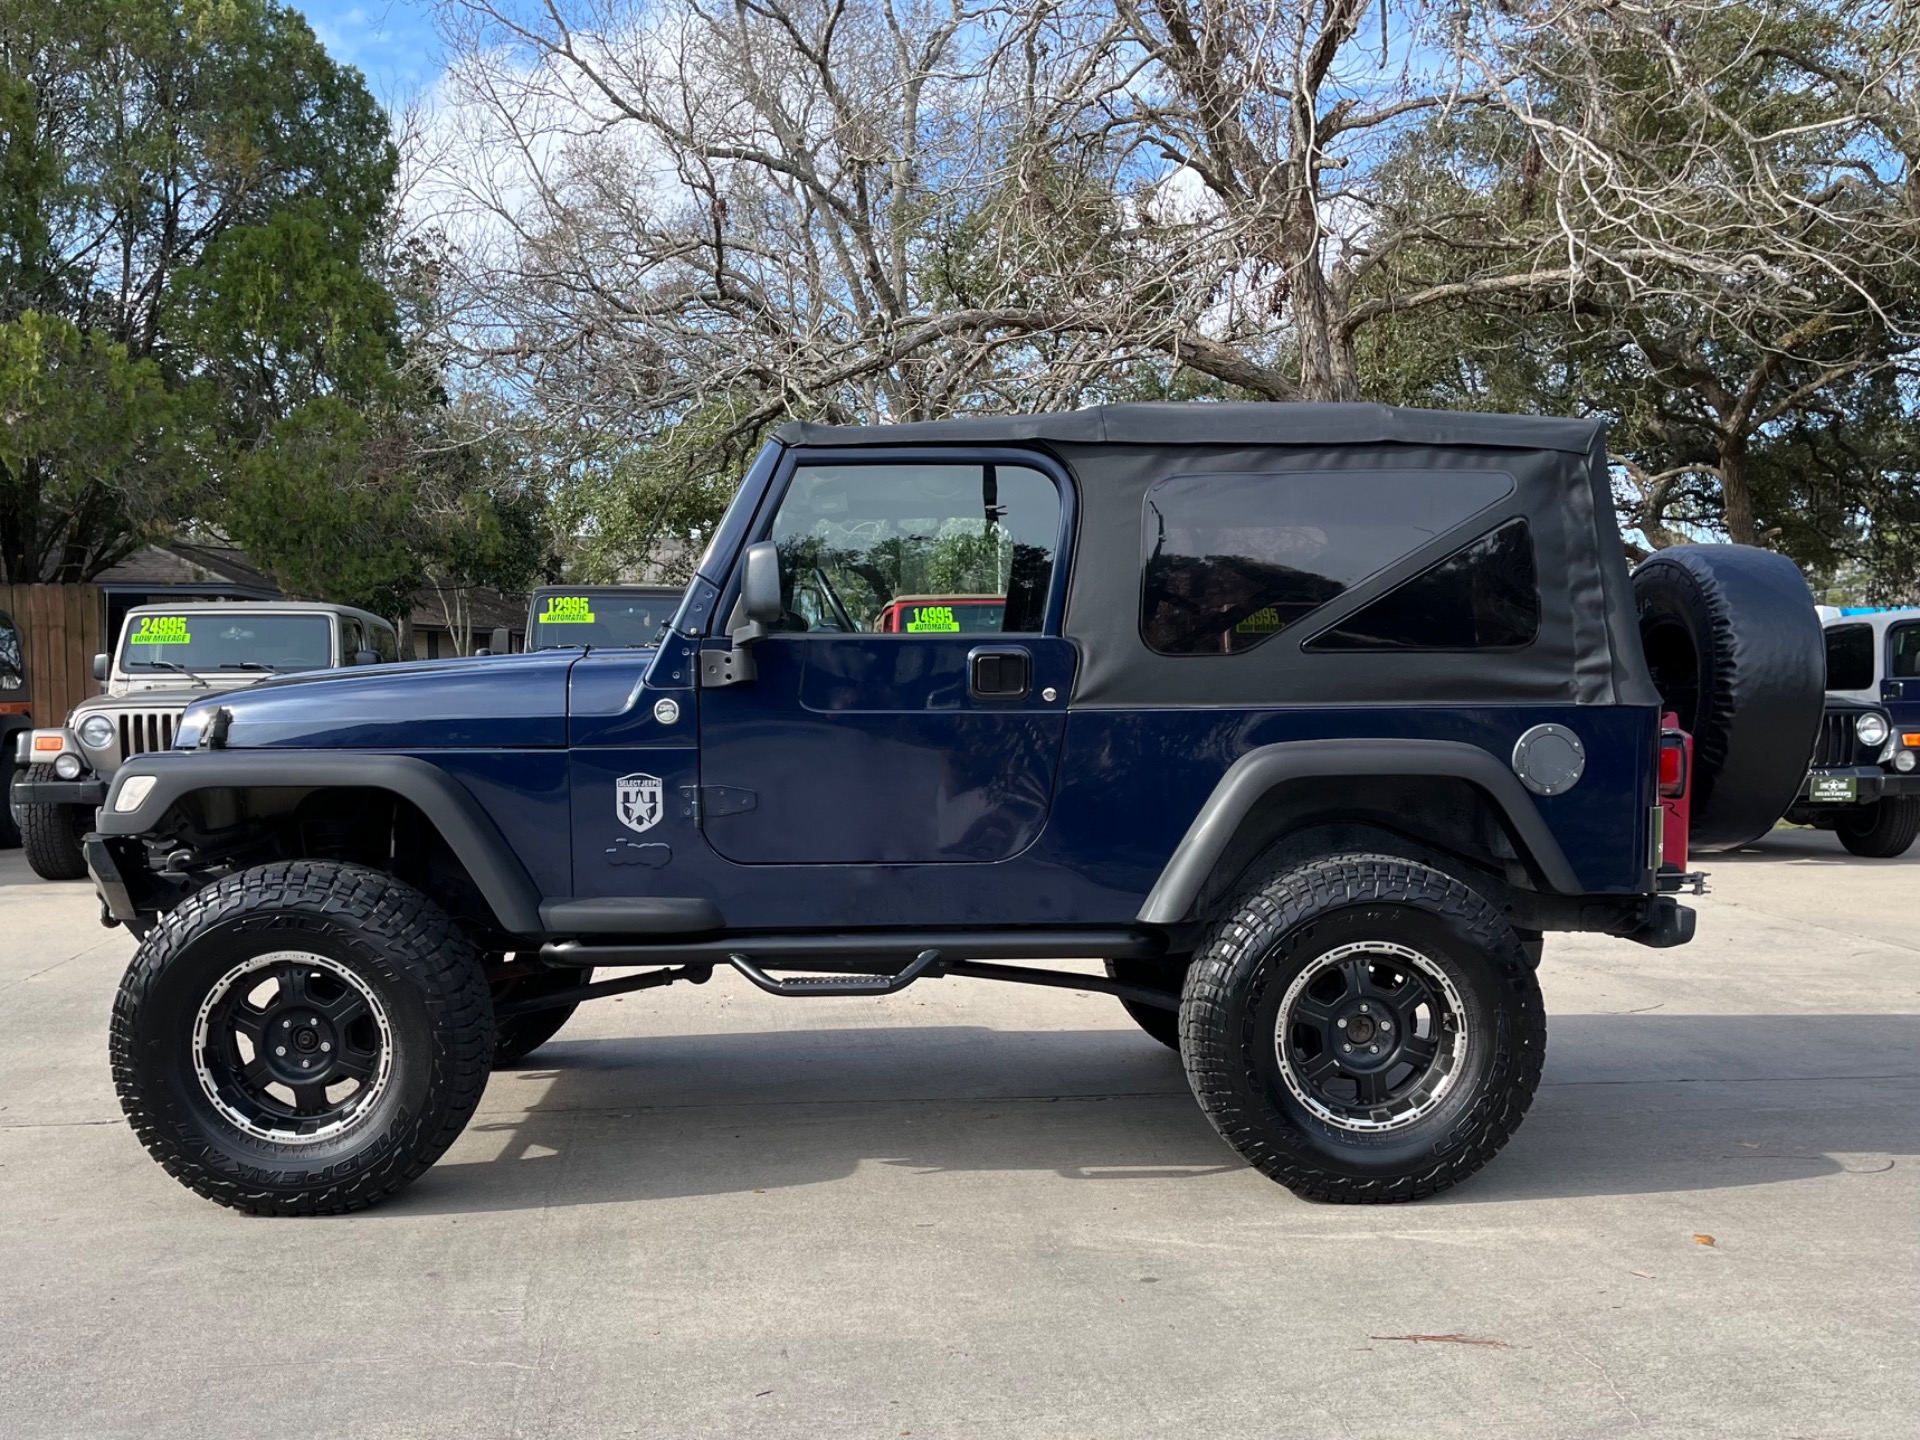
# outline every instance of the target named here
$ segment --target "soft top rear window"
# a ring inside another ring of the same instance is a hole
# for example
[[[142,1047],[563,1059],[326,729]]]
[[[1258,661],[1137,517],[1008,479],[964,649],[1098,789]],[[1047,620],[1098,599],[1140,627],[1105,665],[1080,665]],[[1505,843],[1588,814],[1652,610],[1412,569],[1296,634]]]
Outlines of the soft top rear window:
[[[1220,654],[1250,651],[1353,587],[1512,494],[1514,479],[1497,470],[1378,470],[1182,475],[1159,481],[1147,491],[1144,505],[1141,631],[1149,647],[1163,654]]]

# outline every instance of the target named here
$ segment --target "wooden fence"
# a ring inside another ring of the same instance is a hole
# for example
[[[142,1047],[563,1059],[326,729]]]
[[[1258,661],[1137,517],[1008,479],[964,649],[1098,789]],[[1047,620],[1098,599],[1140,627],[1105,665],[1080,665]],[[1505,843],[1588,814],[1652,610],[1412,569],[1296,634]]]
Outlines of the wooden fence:
[[[0,585],[0,609],[9,612],[21,632],[32,699],[32,715],[36,726],[58,726],[76,703],[100,690],[91,673],[92,657],[106,648],[102,638],[103,608],[100,589],[93,585],[33,585]]]

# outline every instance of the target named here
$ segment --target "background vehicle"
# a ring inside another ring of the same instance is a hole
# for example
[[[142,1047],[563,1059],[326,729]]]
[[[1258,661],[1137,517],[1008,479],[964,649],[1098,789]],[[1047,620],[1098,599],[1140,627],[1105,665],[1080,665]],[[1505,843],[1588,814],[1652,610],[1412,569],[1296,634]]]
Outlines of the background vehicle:
[[[1002,595],[915,595],[897,597],[883,609],[873,628],[879,633],[996,633],[1003,629],[1006,601]]]
[[[392,661],[398,646],[391,623],[351,607],[305,602],[211,602],[172,607],[140,607],[129,612],[113,654],[94,657],[95,677],[106,682],[105,694],[77,705],[63,727],[23,732],[16,741],[15,759],[22,772],[12,794],[29,866],[44,879],[82,879],[87,872],[80,843],[120,764],[132,757],[172,746],[184,708],[194,699],[249,687],[274,675]]]
[[[1906,852],[1920,835],[1920,609],[1848,615],[1825,624],[1827,706],[1821,732],[1802,791],[1786,818],[1835,832],[1848,851],[1865,857],[1890,858]]]
[[[533,651],[546,649],[650,647],[658,643],[685,591],[679,588],[647,586],[549,586],[533,590],[528,613],[526,650]]]
[[[18,736],[31,727],[31,691],[26,669],[26,650],[19,630],[8,613],[0,609],[0,803],[0,849],[18,846],[20,838],[12,790],[16,769],[15,753]]]
[[[1248,1163],[1307,1197],[1352,1202],[1417,1199],[1474,1173],[1519,1125],[1540,1078],[1545,1020],[1535,973],[1546,930],[1589,930],[1671,947],[1693,934],[1662,847],[1691,777],[1705,797],[1691,819],[1711,837],[1777,818],[1801,778],[1821,707],[1819,628],[1797,569],[1760,551],[1666,553],[1630,580],[1610,504],[1603,430],[1592,423],[1337,405],[1116,406],[1071,414],[860,429],[789,424],[753,465],[657,650],[552,650],[464,665],[281,681],[188,708],[176,751],[132,759],[117,775],[86,852],[107,912],[144,936],[115,1007],[112,1062],[125,1113],[168,1172],[219,1203],[270,1214],[349,1210],[390,1195],[435,1161],[470,1118],[491,1066],[524,1056],[586,998],[706,979],[722,964],[774,996],[877,995],[942,976],[1104,990],[1182,1060],[1202,1111]],[[996,596],[998,631],[888,630],[878,620],[919,596]],[[1774,638],[1769,674],[1748,676],[1733,614]],[[1105,961],[1104,977],[1003,964],[1031,955]],[[1749,743],[1749,703],[1790,734],[1775,753]],[[1661,722],[1669,710],[1698,729],[1694,760]],[[1643,652],[1661,649],[1664,696]]]

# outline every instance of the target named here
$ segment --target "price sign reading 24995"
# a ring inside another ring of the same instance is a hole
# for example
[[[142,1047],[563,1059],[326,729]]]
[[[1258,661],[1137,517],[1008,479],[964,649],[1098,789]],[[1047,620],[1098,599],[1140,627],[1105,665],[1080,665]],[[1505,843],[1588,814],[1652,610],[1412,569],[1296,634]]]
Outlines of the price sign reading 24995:
[[[186,616],[149,616],[139,617],[136,629],[130,638],[130,643],[137,645],[175,645],[191,643]]]

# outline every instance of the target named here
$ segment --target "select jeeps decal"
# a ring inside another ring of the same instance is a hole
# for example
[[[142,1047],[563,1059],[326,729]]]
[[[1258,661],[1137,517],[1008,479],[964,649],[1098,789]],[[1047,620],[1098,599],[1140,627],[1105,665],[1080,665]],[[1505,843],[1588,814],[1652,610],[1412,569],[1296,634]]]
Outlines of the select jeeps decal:
[[[664,814],[663,784],[660,778],[652,775],[636,773],[620,777],[616,782],[616,814],[621,824],[637,832],[644,832],[658,823]]]
[[[584,596],[552,596],[548,598],[546,610],[536,616],[536,621],[543,624],[592,623],[596,620],[591,607],[591,597]]]

